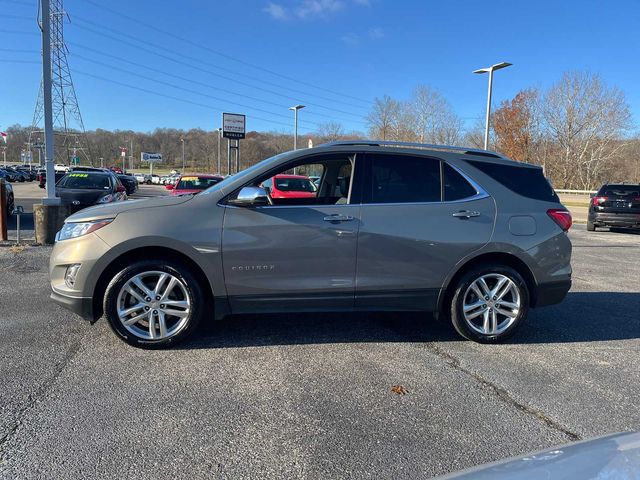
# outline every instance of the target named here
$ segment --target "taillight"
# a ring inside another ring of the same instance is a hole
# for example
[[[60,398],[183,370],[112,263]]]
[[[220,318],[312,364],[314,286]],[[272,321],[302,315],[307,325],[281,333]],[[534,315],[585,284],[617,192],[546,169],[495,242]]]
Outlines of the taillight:
[[[568,231],[572,225],[572,217],[569,211],[562,209],[550,209],[546,212],[552,220],[564,231]]]
[[[599,196],[595,196],[594,198],[593,196],[593,200],[592,204],[595,206],[597,206],[601,203],[605,202],[608,198],[609,197]]]

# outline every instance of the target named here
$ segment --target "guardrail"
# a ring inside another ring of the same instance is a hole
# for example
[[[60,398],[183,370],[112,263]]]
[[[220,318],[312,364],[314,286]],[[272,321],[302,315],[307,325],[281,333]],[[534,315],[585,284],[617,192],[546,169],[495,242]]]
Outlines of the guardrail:
[[[560,189],[555,189],[556,193],[567,194],[585,195],[596,194],[598,190],[580,190]]]

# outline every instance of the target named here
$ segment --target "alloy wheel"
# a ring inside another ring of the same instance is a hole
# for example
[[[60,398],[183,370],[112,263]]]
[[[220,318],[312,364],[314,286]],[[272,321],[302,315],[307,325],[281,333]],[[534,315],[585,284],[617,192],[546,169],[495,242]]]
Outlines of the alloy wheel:
[[[515,282],[505,275],[494,273],[490,273],[481,276],[473,281],[466,290],[463,301],[463,313],[465,321],[470,328],[483,335],[499,335],[510,327],[517,318],[521,308],[521,292]]]

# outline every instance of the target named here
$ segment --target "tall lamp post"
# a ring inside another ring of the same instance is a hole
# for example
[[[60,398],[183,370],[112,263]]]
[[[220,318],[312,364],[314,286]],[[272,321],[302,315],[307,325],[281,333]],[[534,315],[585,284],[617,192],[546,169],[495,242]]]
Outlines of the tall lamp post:
[[[298,110],[299,110],[306,107],[303,105],[298,104],[289,108],[289,110],[293,110],[294,112],[294,150],[297,150],[298,128]]]
[[[184,137],[181,137],[180,139],[182,146],[182,171],[181,173],[185,174],[185,144]]]
[[[221,151],[222,133],[222,129],[221,127],[217,129],[218,133],[218,143],[217,148],[218,146],[217,153],[217,174],[221,174]]]
[[[491,104],[492,94],[492,89],[493,75],[494,71],[508,67],[513,64],[506,62],[500,62],[502,63],[495,64],[489,67],[476,70],[472,73],[478,74],[489,73],[488,93],[487,102],[486,115],[485,128],[484,145],[484,149],[487,150],[488,148],[489,135],[490,117]]]

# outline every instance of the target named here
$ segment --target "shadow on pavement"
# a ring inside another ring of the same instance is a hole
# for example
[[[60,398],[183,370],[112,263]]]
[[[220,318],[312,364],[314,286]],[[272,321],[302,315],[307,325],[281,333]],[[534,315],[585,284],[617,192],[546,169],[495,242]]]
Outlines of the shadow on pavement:
[[[178,347],[184,349],[338,343],[401,342],[456,342],[463,341],[448,323],[436,320],[428,313],[317,313],[246,315],[231,316],[219,322],[212,322],[202,327],[192,340]],[[571,292],[560,305],[532,310],[526,323],[508,343],[517,344],[592,342],[640,338],[640,293],[594,292]]]

